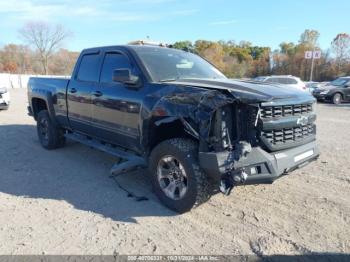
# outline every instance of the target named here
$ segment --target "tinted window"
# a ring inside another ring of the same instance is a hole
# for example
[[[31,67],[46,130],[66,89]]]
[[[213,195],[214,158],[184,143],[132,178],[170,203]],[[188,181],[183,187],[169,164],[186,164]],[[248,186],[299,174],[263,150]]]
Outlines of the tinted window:
[[[80,80],[85,81],[98,82],[99,72],[99,62],[100,58],[99,54],[87,54],[83,56],[80,64],[77,78]]]
[[[269,78],[265,81],[275,83],[279,83],[278,80],[278,78]]]
[[[286,83],[289,84],[297,84],[297,81],[295,79],[291,78],[286,78]]]
[[[123,55],[118,53],[107,53],[104,60],[101,75],[101,82],[108,83],[113,82],[112,79],[113,71],[116,69],[123,69],[127,68],[131,70],[131,66],[129,60],[126,56]]]
[[[339,86],[344,86],[348,81],[348,79],[346,78],[339,78],[335,80],[331,82],[330,81],[330,85]]]
[[[275,77],[271,78],[267,78],[269,79],[267,80],[266,81],[274,83],[285,84],[297,84],[297,81],[295,79],[291,78]]]
[[[288,80],[290,79],[287,78],[276,78],[278,83],[283,84],[288,84]]]
[[[290,79],[291,78],[275,78],[275,82],[281,84],[291,84]]]

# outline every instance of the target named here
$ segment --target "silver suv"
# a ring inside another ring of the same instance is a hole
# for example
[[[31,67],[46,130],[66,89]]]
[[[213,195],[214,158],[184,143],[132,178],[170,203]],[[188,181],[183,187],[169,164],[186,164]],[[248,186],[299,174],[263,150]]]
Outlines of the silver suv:
[[[304,82],[299,78],[294,76],[288,75],[275,75],[271,76],[263,76],[257,77],[253,80],[264,82],[276,83],[285,85],[293,87],[306,91],[306,86]]]

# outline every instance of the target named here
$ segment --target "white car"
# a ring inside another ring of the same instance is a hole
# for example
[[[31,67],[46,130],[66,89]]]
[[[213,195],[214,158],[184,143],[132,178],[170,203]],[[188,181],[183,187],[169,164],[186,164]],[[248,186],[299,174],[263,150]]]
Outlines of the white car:
[[[294,76],[288,75],[275,75],[271,76],[263,76],[257,77],[253,80],[264,82],[276,83],[286,85],[288,86],[297,88],[301,90],[306,91],[306,86],[304,82],[299,78]]]
[[[2,87],[4,88],[0,88],[0,110],[3,109],[8,109],[10,102],[10,95],[6,88],[7,87]]]

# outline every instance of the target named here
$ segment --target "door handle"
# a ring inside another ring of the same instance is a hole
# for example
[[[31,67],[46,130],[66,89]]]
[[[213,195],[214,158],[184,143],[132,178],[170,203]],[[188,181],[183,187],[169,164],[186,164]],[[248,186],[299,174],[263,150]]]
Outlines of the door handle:
[[[71,88],[70,91],[70,93],[76,93],[77,91],[77,89],[73,88]]]
[[[103,95],[104,94],[100,91],[97,91],[93,92],[93,95],[97,97],[99,97]]]

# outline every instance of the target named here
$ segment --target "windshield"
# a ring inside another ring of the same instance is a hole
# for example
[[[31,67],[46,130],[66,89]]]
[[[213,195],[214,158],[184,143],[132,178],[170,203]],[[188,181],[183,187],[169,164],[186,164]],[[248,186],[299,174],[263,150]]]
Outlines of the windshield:
[[[346,78],[339,78],[329,83],[329,85],[338,86],[344,86],[350,79]]]
[[[226,79],[226,77],[217,69],[212,65],[200,57],[191,53],[169,48],[150,47],[140,46],[134,46],[133,48],[136,52],[151,75],[153,81],[157,82],[174,81],[181,79]]]

